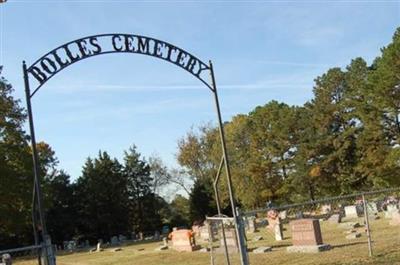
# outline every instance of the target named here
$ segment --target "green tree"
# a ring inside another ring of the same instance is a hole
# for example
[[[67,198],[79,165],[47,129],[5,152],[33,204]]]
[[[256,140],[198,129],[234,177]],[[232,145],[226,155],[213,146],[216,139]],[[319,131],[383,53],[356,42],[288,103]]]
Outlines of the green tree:
[[[125,234],[130,231],[129,221],[128,192],[127,188],[128,184],[128,180],[122,170],[122,165],[115,159],[113,159],[105,152],[100,151],[97,158],[93,159],[89,158],[87,159],[83,168],[82,176],[77,180],[76,187],[76,199],[79,219],[78,224],[79,231],[82,236],[94,241],[100,238],[108,239],[114,235]]]

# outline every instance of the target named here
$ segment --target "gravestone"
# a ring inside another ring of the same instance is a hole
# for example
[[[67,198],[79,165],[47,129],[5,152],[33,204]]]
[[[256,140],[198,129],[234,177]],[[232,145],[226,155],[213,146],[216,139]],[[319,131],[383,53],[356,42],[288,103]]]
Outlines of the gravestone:
[[[119,244],[119,241],[117,236],[113,236],[112,238],[111,236],[111,245],[114,246]]]
[[[332,208],[330,204],[325,204],[321,206],[321,210],[322,214],[327,214],[331,212]]]
[[[2,264],[7,265],[12,265],[12,259],[10,254],[6,253],[7,254],[3,254],[2,257]]]
[[[154,236],[154,240],[160,241],[158,240],[162,239],[160,237],[160,232],[159,231],[155,231]]]
[[[304,217],[304,215],[302,211],[298,211],[297,213],[296,211],[295,217],[296,215],[296,219],[303,219]]]
[[[99,252],[103,250],[101,247],[102,243],[102,241],[98,241],[96,248],[96,252]]]
[[[263,240],[263,237],[261,236],[255,236],[253,239],[254,242],[258,241]]]
[[[345,223],[340,223],[339,226],[340,228],[347,229],[353,229],[361,226],[360,223],[356,222],[343,222]]]
[[[200,249],[200,247],[195,244],[192,231],[187,229],[183,229],[181,230],[177,230],[173,231],[170,235],[172,239],[172,248],[175,250],[182,252],[191,252]]]
[[[374,214],[378,213],[378,207],[376,202],[369,202],[368,201],[367,206],[368,213],[372,213]]]
[[[141,241],[145,240],[144,239],[144,237],[143,232],[139,232],[138,234],[140,242]]]
[[[72,251],[76,250],[76,241],[72,240],[70,242],[69,240],[66,247],[66,251],[67,250],[71,252],[74,252]]]
[[[283,228],[281,223],[277,223],[276,225],[275,223],[274,230],[275,240],[278,241],[282,241],[283,239],[283,234],[282,232]]]
[[[341,222],[341,215],[339,214],[332,214],[328,219],[328,221],[332,223],[337,224]]]
[[[253,233],[257,232],[256,225],[256,221],[255,217],[250,217],[246,220],[248,220],[248,231],[249,233]]]
[[[259,254],[257,253],[264,253],[272,251],[272,247],[259,247],[255,249],[254,248],[253,253]]]
[[[395,212],[392,214],[392,218],[390,222],[390,225],[395,226],[400,226],[400,214],[399,212]]]
[[[385,218],[390,219],[391,219],[393,214],[399,211],[397,208],[398,207],[394,204],[389,204],[386,206],[385,217]]]
[[[236,231],[233,229],[229,229],[225,228],[225,232],[226,244],[229,253],[238,253],[239,251],[238,243],[236,235]],[[220,241],[220,246],[217,250],[217,252],[224,252],[225,250],[225,243],[223,237],[222,232],[221,230]]]
[[[158,251],[167,250],[168,248],[168,241],[167,237],[163,237],[163,244],[159,247],[154,250]]]
[[[192,230],[196,237],[200,237],[200,227],[202,226],[198,225],[193,225],[192,228]]]
[[[119,242],[121,243],[125,242],[127,238],[125,238],[127,237],[123,235],[119,235],[118,238]]]
[[[346,239],[350,239],[350,240],[359,238],[360,236],[361,238],[361,233],[357,232],[351,232],[353,233],[349,233],[346,237]]]
[[[314,253],[330,249],[330,245],[325,244],[323,243],[321,231],[319,221],[316,219],[302,219],[298,220],[295,220],[290,223],[292,234],[292,243],[293,245],[287,248],[288,253],[289,252]]]
[[[358,218],[359,216],[359,210],[358,210],[356,205],[351,205],[349,206],[345,206],[344,210],[345,212],[345,217],[348,218]]]
[[[279,241],[283,240],[282,227],[282,225],[280,221],[279,214],[276,210],[269,210],[267,214],[268,224],[269,222],[268,226],[269,230],[273,232],[275,237],[276,242],[277,241]]]
[[[284,211],[280,211],[279,213],[279,217],[281,220],[285,220],[287,217],[287,212],[285,209]]]
[[[162,234],[164,235],[168,235],[170,231],[169,226],[166,225],[162,227]]]

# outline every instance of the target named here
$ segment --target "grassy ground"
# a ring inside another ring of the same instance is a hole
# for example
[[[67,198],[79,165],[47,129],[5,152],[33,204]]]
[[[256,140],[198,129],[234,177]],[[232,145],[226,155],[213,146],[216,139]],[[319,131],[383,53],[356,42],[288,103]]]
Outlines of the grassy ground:
[[[286,247],[291,245],[289,226],[285,225],[284,240],[280,242],[275,242],[271,233],[264,229],[257,233],[248,235],[248,247],[251,249],[260,246],[273,246],[273,251],[261,254],[249,253],[250,265],[279,264],[349,264],[396,264],[400,265],[400,226],[389,226],[389,221],[386,219],[371,221],[371,227],[373,239],[373,244],[374,258],[368,258],[368,248],[366,235],[363,228],[356,229],[363,234],[361,238],[350,240],[346,239],[345,229],[340,228],[336,225],[326,222],[322,222],[321,226],[324,243],[330,244],[332,249],[328,251],[315,254],[295,254],[286,252]],[[180,265],[203,265],[210,264],[210,254],[197,252],[191,253],[179,253],[173,250],[159,251],[154,251],[161,243],[148,243],[124,246],[121,252],[113,252],[109,249],[99,253],[78,253],[61,255],[57,257],[57,265],[63,265]],[[224,254],[217,254],[215,261],[215,265],[224,264]],[[14,264],[20,265],[36,265],[35,261],[19,261]],[[237,254],[231,254],[232,264],[239,264],[239,258]],[[252,238],[258,235],[263,236],[264,240],[253,242]],[[359,219],[360,225],[363,219]]]

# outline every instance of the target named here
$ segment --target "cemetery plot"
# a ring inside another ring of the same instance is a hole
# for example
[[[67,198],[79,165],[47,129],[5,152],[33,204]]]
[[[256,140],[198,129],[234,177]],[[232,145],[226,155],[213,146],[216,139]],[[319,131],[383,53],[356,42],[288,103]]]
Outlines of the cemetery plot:
[[[400,259],[400,228],[389,226],[389,221],[382,218],[371,223],[371,228],[373,232],[374,250],[379,255],[372,259],[368,258],[367,244],[365,234],[361,228],[355,228],[362,236],[352,240],[346,240],[347,230],[340,228],[336,225],[323,220],[320,225],[323,242],[332,246],[331,250],[318,253],[287,253],[286,248],[292,244],[291,236],[292,232],[289,223],[283,223],[283,241],[276,241],[273,233],[266,227],[258,227],[258,232],[247,235],[250,263],[252,265],[277,264],[297,264],[301,265],[328,264],[396,264]],[[178,252],[170,248],[163,251],[154,250],[164,244],[160,242],[136,243],[123,247],[122,251],[112,253],[112,248],[106,248],[101,252],[92,253],[84,252],[78,253],[58,252],[57,264],[64,265],[78,264],[83,265],[140,265],[144,264],[171,265],[197,265],[210,264],[210,255],[199,251],[191,252]],[[31,265],[36,264],[34,260],[21,260],[15,259],[12,264],[21,265]],[[225,257],[223,253],[216,253],[216,265],[225,264]],[[237,254],[230,254],[232,265],[240,264]],[[268,252],[258,253],[254,250],[271,247]],[[252,239],[261,235],[263,239],[256,241]],[[204,249],[209,244],[204,242],[200,244]],[[213,241],[218,246],[220,241]]]

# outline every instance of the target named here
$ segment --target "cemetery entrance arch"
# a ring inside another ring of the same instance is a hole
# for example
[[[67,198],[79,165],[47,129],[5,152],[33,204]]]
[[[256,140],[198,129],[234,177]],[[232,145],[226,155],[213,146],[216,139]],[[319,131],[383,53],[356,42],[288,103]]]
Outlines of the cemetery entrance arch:
[[[55,75],[67,67],[81,60],[100,55],[114,53],[137,54],[151,56],[172,63],[188,72],[203,83],[212,93],[214,100],[218,122],[223,156],[233,217],[234,217],[236,226],[236,233],[239,240],[240,255],[242,265],[248,265],[244,238],[241,234],[239,217],[237,216],[234,195],[232,186],[228,155],[226,149],[225,137],[213,67],[211,61],[207,64],[192,54],[176,46],[164,41],[149,37],[131,34],[111,33],[113,34],[103,34],[90,36],[71,41],[52,50],[41,57],[28,67],[24,60],[23,65],[23,72],[30,131],[32,152],[34,165],[34,189],[33,216],[35,240],[43,238],[44,248],[45,263],[49,265],[55,264],[55,260],[51,247],[51,241],[47,232],[42,200],[41,188],[39,174],[39,162],[37,150],[31,99],[38,92],[41,87]]]

